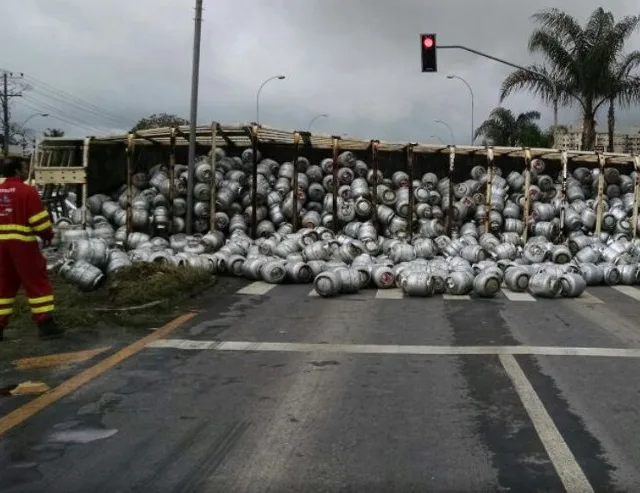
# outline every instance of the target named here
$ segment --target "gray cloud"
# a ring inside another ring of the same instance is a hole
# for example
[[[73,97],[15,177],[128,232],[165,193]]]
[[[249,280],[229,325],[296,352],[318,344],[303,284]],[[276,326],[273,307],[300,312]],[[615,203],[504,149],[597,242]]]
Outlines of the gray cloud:
[[[437,32],[439,44],[464,44],[523,65],[533,61],[525,46],[533,25],[529,16],[544,6],[521,0],[456,0],[439,3],[414,0],[378,1],[370,0],[243,0],[232,2],[205,1],[202,46],[199,121],[215,120],[231,123],[255,120],[255,90],[265,78],[282,72],[288,79],[269,83],[261,95],[261,122],[282,128],[304,128],[317,113],[329,113],[331,117],[318,120],[313,129],[327,133],[346,133],[359,137],[403,141],[428,141],[433,134],[449,141],[448,129],[433,120],[442,119],[453,127],[458,143],[467,143],[470,136],[470,102],[467,88],[459,81],[445,79],[449,72],[465,78],[475,90],[477,125],[498,102],[498,85],[512,69],[467,53],[442,49],[438,54],[439,74],[420,74],[419,32]],[[84,126],[78,129],[55,119],[31,119],[30,126],[39,131],[49,126],[62,127],[77,135],[127,128],[141,117],[154,112],[173,112],[188,118],[193,20],[193,0],[4,0],[0,44],[16,48],[6,53],[2,66],[51,85],[29,79],[32,89],[12,102],[16,122],[41,109]],[[539,108],[545,125],[551,124],[551,109],[526,94],[518,94],[505,103],[516,112]],[[584,20],[598,4],[594,1],[561,0],[553,4]],[[111,119],[82,109],[83,105],[51,90],[53,86],[110,112]],[[606,5],[617,17],[631,13],[638,7],[630,0],[614,0]],[[637,124],[636,111],[620,112],[620,126]],[[560,119],[567,123],[576,119],[575,109],[562,111]],[[635,36],[628,49],[640,49],[640,37]]]

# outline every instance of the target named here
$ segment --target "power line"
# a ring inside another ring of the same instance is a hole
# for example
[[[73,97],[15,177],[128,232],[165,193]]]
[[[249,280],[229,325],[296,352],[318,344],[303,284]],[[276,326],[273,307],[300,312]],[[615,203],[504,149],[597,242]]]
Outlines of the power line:
[[[47,102],[35,97],[31,94],[24,94],[24,99],[31,102],[32,104],[36,104],[45,108],[49,111],[57,113],[68,119],[81,123],[88,127],[98,128],[91,122],[86,119],[70,113],[65,110],[67,109],[62,109]]]
[[[32,76],[25,75],[25,80],[35,85],[41,86],[41,92],[49,92],[57,97],[65,99],[78,106],[84,106],[95,113],[100,114],[120,124],[124,121],[128,121],[128,118],[111,112],[105,109],[83,99],[77,96],[55,87],[50,84],[40,80]]]
[[[80,129],[89,130],[92,132],[95,132],[99,134],[108,134],[104,130],[100,130],[96,128],[90,126],[84,125],[78,122],[68,118],[58,115],[49,112],[49,117],[63,122],[67,124]],[[23,100],[23,105],[34,110],[40,112],[44,112],[43,108],[33,104],[29,104],[28,100]]]
[[[123,124],[122,120],[118,120],[110,117],[90,108],[86,108],[68,99],[62,98],[48,94],[44,92],[34,89],[34,92],[39,95],[50,100],[64,104],[91,115],[91,116],[95,117],[97,116],[103,120],[112,122],[119,125]]]

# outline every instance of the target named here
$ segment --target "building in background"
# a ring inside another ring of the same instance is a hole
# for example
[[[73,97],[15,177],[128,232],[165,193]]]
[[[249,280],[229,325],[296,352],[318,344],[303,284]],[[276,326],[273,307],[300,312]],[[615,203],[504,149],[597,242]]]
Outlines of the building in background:
[[[614,135],[613,152],[620,153],[640,153],[640,127],[616,130]],[[567,132],[556,132],[554,136],[554,147],[563,150],[581,150],[582,129],[582,125],[577,124],[573,124],[567,127]],[[607,151],[609,142],[608,132],[606,128],[596,127],[596,135],[595,150]]]

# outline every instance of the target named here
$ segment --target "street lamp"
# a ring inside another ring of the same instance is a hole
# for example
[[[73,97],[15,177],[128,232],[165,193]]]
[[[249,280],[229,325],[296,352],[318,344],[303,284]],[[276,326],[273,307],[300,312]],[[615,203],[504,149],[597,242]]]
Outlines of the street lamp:
[[[26,123],[30,120],[35,117],[41,117],[45,118],[49,116],[49,114],[47,113],[35,113],[26,118],[20,126],[23,130],[25,127]]]
[[[471,145],[473,145],[475,139],[474,136],[475,129],[474,124],[474,93],[469,83],[463,78],[454,74],[449,74],[451,75],[447,75],[447,79],[457,79],[462,81],[467,87],[470,93],[471,97]]]
[[[324,117],[328,117],[329,115],[325,113],[321,114],[319,114],[315,116],[315,117],[311,119],[307,127],[307,131],[311,132],[311,128],[314,122],[320,118]]]
[[[440,137],[436,135],[431,135],[430,138],[433,138],[439,140],[443,145],[447,145],[446,144],[441,137]]]
[[[443,125],[448,128],[451,138],[451,144],[453,145],[455,142],[453,131],[452,127],[447,123],[441,120],[434,120],[435,122]]]
[[[263,82],[262,83],[259,88],[256,95],[256,123],[259,124],[259,98],[263,87],[269,82],[273,80],[282,80],[286,78],[285,75],[277,75],[271,77],[267,79]]]

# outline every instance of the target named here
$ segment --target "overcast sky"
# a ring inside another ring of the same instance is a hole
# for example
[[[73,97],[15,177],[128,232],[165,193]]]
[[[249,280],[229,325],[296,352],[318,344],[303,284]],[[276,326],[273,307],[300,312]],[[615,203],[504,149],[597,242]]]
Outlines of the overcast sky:
[[[444,2],[421,0],[206,0],[202,36],[199,122],[241,123],[255,120],[256,90],[264,79],[282,73],[288,78],[269,82],[262,91],[260,109],[262,123],[286,129],[304,129],[316,114],[329,113],[313,125],[316,132],[345,133],[357,137],[399,141],[433,141],[432,134],[450,142],[449,129],[433,120],[440,119],[452,126],[457,144],[469,143],[471,131],[469,91],[461,81],[445,78],[450,72],[466,79],[475,92],[475,121],[477,126],[498,103],[498,87],[511,68],[468,53],[446,50],[438,51],[438,74],[420,73],[419,32],[436,32],[440,44],[463,44],[525,66],[533,61],[526,48],[532,27],[531,14],[550,5],[529,0],[451,0]],[[155,112],[170,112],[188,118],[193,34],[194,0],[1,0],[0,46],[4,47],[0,67],[25,73],[31,89],[12,101],[13,118],[19,123],[40,110],[82,125],[81,129],[54,118],[31,118],[28,126],[40,131],[47,127],[58,127],[79,136],[128,128],[140,118]],[[544,126],[551,124],[552,110],[526,94],[510,97],[504,104],[517,112],[535,109],[542,111]],[[553,5],[583,20],[600,4],[593,0],[557,0]],[[606,5],[618,18],[640,8],[633,0],[610,0]],[[620,127],[640,124],[637,110],[620,114]],[[561,124],[576,121],[576,111],[562,111]],[[640,49],[640,35],[635,35],[627,49]],[[96,105],[92,108],[69,98],[69,94]],[[598,121],[606,123],[606,114],[601,114]]]

